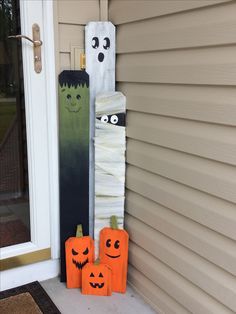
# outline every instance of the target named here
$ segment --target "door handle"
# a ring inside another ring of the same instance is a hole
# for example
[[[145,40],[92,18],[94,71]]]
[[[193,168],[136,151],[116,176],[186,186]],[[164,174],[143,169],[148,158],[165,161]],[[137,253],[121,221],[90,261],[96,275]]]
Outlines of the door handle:
[[[8,38],[21,39],[23,38],[26,39],[32,43],[33,43],[34,46],[40,46],[42,45],[42,41],[40,40],[33,40],[28,37],[24,35],[10,35],[12,36],[8,36]]]
[[[33,24],[32,27],[32,33],[33,39],[29,38],[28,36],[22,35],[12,35],[7,37],[10,39],[25,39],[29,41],[33,44],[34,62],[34,69],[36,73],[40,73],[42,69],[41,54],[41,47],[43,43],[40,39],[40,28],[38,24]]]

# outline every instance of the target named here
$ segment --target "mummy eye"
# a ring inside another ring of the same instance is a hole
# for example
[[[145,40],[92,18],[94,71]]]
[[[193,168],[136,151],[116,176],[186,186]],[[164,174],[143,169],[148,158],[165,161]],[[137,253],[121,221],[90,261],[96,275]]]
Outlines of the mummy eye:
[[[107,115],[103,115],[101,118],[101,122],[105,123],[109,122],[107,121],[109,120]]]
[[[117,115],[112,115],[110,120],[112,124],[117,124],[118,123],[118,119]]]
[[[104,40],[105,44],[103,46],[104,49],[107,50],[110,48],[110,39],[107,37],[105,37]]]
[[[96,49],[99,47],[99,41],[98,37],[93,37],[92,42],[92,46],[95,50]]]

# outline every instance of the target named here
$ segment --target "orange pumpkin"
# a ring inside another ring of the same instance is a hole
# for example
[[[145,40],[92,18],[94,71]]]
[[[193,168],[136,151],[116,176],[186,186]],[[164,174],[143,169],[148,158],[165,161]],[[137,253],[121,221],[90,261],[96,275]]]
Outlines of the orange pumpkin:
[[[127,232],[122,229],[118,229],[117,220],[117,216],[111,216],[111,228],[105,227],[100,232],[100,244],[99,251],[101,262],[102,263],[106,264],[111,267],[112,271],[112,291],[118,292],[125,293],[126,289],[127,276],[128,258],[128,246],[129,236]]]
[[[93,239],[89,236],[83,236],[82,230],[82,226],[78,224],[77,229],[76,237],[71,237],[65,242],[66,258],[66,266],[67,284],[67,288],[80,288],[82,281],[82,270],[85,265],[89,262],[94,262],[94,243]]]
[[[112,283],[112,273],[110,267],[104,264],[101,264],[99,260],[98,260],[94,263],[95,264],[91,263],[86,264],[82,271],[82,294],[92,295],[105,296],[110,296],[112,293],[111,285]]]

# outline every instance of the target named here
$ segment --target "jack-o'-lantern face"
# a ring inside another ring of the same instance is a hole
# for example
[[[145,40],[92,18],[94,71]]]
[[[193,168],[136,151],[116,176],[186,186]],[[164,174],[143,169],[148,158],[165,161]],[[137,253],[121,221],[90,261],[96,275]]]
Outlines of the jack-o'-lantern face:
[[[111,295],[111,270],[107,265],[103,264],[96,265],[91,263],[89,263],[83,268],[82,273],[82,293],[84,294],[105,295]]]
[[[100,241],[102,241],[101,245],[103,245],[104,255],[110,259],[114,259],[113,260],[122,258],[122,256],[126,255],[126,245],[127,247],[126,241],[127,243],[126,238],[121,230],[111,230],[113,231],[109,233],[105,233],[103,237],[101,237]]]
[[[94,258],[94,246],[93,241],[90,237],[86,236],[79,238],[75,237],[69,238],[66,242],[66,258],[67,280],[67,286],[75,288],[76,287],[80,287],[81,285],[81,271],[85,265],[89,262],[93,262]]]
[[[95,288],[101,289],[103,288],[105,283],[104,280],[104,276],[102,272],[99,272],[99,274],[97,274],[92,271],[91,273],[90,271],[89,279],[89,283],[92,288],[97,289]]]
[[[85,264],[88,263],[89,259],[88,258],[89,250],[88,246],[84,249],[80,247],[76,248],[76,247],[71,249],[72,257],[72,261],[76,268],[77,267],[78,269],[82,269]]]
[[[105,242],[105,254],[110,258],[114,258],[112,259],[119,258],[121,255],[121,249],[120,244],[121,246],[121,241],[120,237],[119,239],[115,238],[117,237],[111,236],[107,238]]]
[[[99,250],[101,262],[111,267],[112,271],[112,291],[125,293],[126,288],[126,281],[128,258],[128,241],[129,237],[127,231],[120,229],[114,229],[105,227],[101,230],[100,235],[100,250]]]

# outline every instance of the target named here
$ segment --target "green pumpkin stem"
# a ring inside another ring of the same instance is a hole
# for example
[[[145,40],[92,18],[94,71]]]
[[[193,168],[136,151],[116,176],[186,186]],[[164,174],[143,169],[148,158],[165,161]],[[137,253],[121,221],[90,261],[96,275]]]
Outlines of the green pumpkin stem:
[[[82,224],[79,224],[78,226],[77,224],[76,237],[80,238],[84,236],[83,235]]]
[[[100,266],[100,258],[99,257],[95,260],[94,265],[98,266],[99,264]]]
[[[118,227],[117,216],[114,215],[110,217],[110,225],[112,229],[118,229]]]

